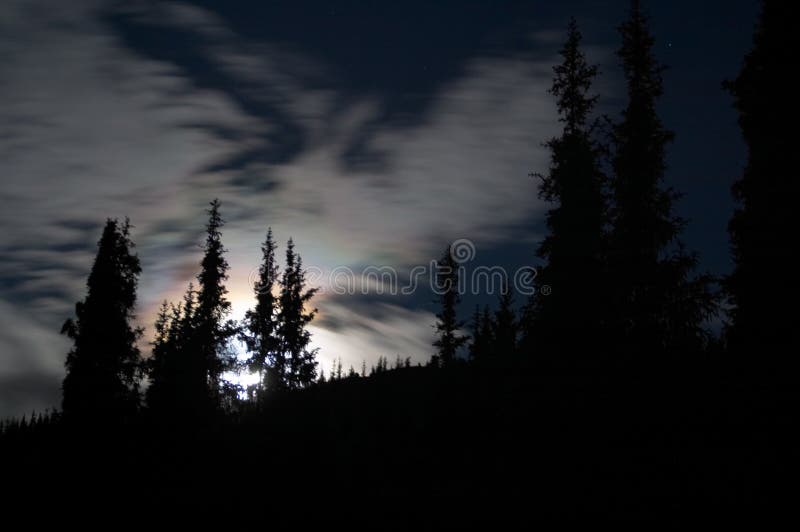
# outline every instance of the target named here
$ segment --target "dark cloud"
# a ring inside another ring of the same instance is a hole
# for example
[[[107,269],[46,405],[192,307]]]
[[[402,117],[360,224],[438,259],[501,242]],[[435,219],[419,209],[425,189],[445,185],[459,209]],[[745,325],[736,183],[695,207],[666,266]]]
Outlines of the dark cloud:
[[[186,24],[189,11],[176,9],[154,7],[137,11],[107,11],[105,18],[125,45],[135,53],[154,60],[171,64],[197,90],[221,91],[244,113],[263,123],[257,141],[258,147],[225,158],[210,164],[203,170],[208,172],[241,171],[256,163],[268,164],[288,162],[304,148],[306,135],[301,126],[285,110],[285,96],[276,91],[269,85],[236,73],[218,51],[245,45],[235,35],[223,31],[214,24],[193,26]],[[205,124],[205,130],[228,140],[240,140],[252,134],[213,124]],[[188,22],[202,20],[202,14],[197,13]],[[241,185],[242,181],[237,175],[233,184]],[[202,128],[201,124],[195,123],[193,127]]]

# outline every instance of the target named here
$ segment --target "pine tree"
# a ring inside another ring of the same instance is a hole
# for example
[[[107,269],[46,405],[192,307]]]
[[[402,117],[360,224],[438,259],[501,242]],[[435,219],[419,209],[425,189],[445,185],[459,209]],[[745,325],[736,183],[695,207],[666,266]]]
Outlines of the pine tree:
[[[726,332],[727,343],[734,353],[755,356],[781,356],[791,342],[794,315],[784,309],[783,301],[795,302],[794,261],[791,257],[795,211],[793,204],[798,192],[795,175],[796,157],[792,144],[797,113],[794,86],[787,77],[795,68],[798,37],[794,3],[775,0],[764,0],[752,50],[746,57],[739,77],[725,85],[733,95],[743,136],[748,148],[748,160],[742,177],[734,184],[733,194],[739,205],[729,225],[735,268],[724,284],[732,304],[730,315],[732,320]]]
[[[154,351],[158,348],[164,351],[158,364],[162,367],[160,375],[151,365],[151,386],[155,389],[149,394],[148,403],[153,409],[177,410],[181,416],[205,416],[221,407],[223,399],[235,392],[231,387],[226,387],[222,380],[223,372],[234,367],[236,361],[228,340],[238,332],[234,322],[225,319],[230,311],[231,303],[226,299],[227,290],[224,284],[228,277],[228,264],[224,257],[226,251],[221,241],[221,228],[224,222],[219,212],[220,200],[214,200],[210,205],[201,270],[197,277],[199,288],[195,291],[191,283],[181,305],[174,307],[169,323],[169,335],[162,348],[154,344]]]
[[[285,386],[289,389],[297,389],[306,387],[313,383],[316,376],[317,360],[316,362],[317,349],[309,350],[311,335],[307,328],[308,324],[314,319],[317,309],[306,308],[318,289],[306,287],[305,273],[300,256],[295,253],[293,239],[287,242],[286,265],[281,279],[280,308],[278,316],[278,329],[280,341],[281,356],[289,363]]]
[[[653,55],[654,38],[649,34],[648,23],[638,0],[632,0],[629,19],[620,27],[623,43],[618,53],[621,58],[627,84],[628,102],[621,121],[614,126],[613,136],[614,148],[612,192],[614,199],[609,263],[613,277],[608,285],[614,288],[612,299],[616,332],[626,339],[627,347],[641,355],[672,348],[698,347],[705,333],[702,322],[715,310],[707,276],[689,279],[697,263],[696,256],[685,251],[678,237],[686,222],[673,214],[673,202],[680,196],[662,183],[666,166],[666,147],[674,135],[664,127],[656,111],[656,104],[663,91],[662,68]]]
[[[76,304],[76,320],[68,319],[61,330],[75,343],[66,360],[67,373],[63,383],[63,409],[65,418],[80,421],[118,421],[135,413],[139,403],[139,372],[141,358],[136,344],[143,331],[131,324],[135,317],[136,291],[141,268],[138,257],[133,252],[134,245],[130,238],[130,224],[128,220],[121,224],[116,220],[108,219],[98,246],[98,252],[87,282],[88,294],[84,300]]]
[[[384,373],[388,371],[389,364],[388,363],[388,357],[382,356],[378,358],[377,372],[380,373]]]
[[[496,352],[494,335],[495,325],[493,318],[488,305],[485,305],[482,311],[478,305],[476,306],[471,325],[473,335],[470,347],[470,360],[480,360],[490,356]]]
[[[281,385],[286,382],[287,362],[281,349],[278,334],[278,299],[274,293],[279,281],[279,267],[275,256],[276,248],[271,229],[269,227],[265,241],[262,245],[262,263],[259,269],[259,277],[255,284],[254,289],[257,303],[255,309],[247,311],[245,318],[245,331],[242,336],[251,355],[248,361],[249,369],[259,373],[262,377],[261,390],[280,389]]]
[[[515,354],[517,349],[518,325],[513,308],[514,302],[513,291],[505,282],[499,298],[499,305],[493,323],[493,349],[497,354],[505,356],[511,356]]]
[[[192,283],[190,283],[182,302],[176,305],[163,302],[155,323],[155,335],[152,345],[152,354],[146,366],[150,382],[146,395],[147,406],[153,414],[170,422],[175,419],[179,419],[208,406],[207,400],[209,396],[206,375],[206,366],[196,346],[195,323],[197,294]]]
[[[472,335],[469,347],[469,356],[471,360],[476,360],[481,358],[484,351],[484,341],[482,335],[480,306],[476,305],[470,326]]]
[[[435,327],[437,334],[437,338],[433,344],[438,349],[432,364],[446,366],[450,365],[455,361],[458,350],[469,339],[458,332],[464,324],[457,318],[457,307],[460,301],[458,264],[453,257],[449,246],[443,256],[436,264],[435,281],[436,289],[439,294],[440,311],[436,314],[437,320]]]
[[[219,211],[220,203],[216,198],[210,204],[203,258],[201,262],[201,270],[197,277],[198,282],[197,305],[193,321],[194,327],[191,344],[196,351],[203,366],[206,385],[206,398],[211,408],[216,408],[220,404],[223,372],[235,365],[235,357],[230,350],[228,340],[238,332],[233,323],[226,320],[232,305],[226,298],[227,290],[224,283],[228,278],[229,265],[224,257],[226,251],[221,240],[221,229],[224,223]]]
[[[490,356],[495,352],[493,347],[495,342],[494,335],[495,326],[493,318],[488,305],[485,305],[483,310],[481,322],[481,335],[484,340],[485,346],[485,351],[483,355]]]
[[[159,309],[154,326],[154,338],[151,343],[152,351],[150,358],[145,363],[147,373],[150,380],[150,384],[146,391],[146,402],[149,408],[158,409],[167,402],[167,395],[174,384],[174,369],[171,365],[174,361],[172,354],[174,346],[172,340],[173,317],[175,310],[165,299]]]
[[[555,74],[550,93],[555,96],[563,129],[560,135],[545,144],[552,154],[549,173],[541,178],[539,197],[555,206],[547,213],[546,221],[549,232],[536,253],[545,263],[537,277],[537,284],[542,290],[531,302],[529,312],[522,315],[533,323],[521,324],[527,335],[537,334],[539,344],[545,344],[551,351],[558,346],[573,355],[577,351],[575,343],[581,339],[591,338],[593,342],[600,328],[600,312],[602,277],[606,239],[607,208],[604,190],[605,178],[600,166],[602,150],[593,137],[597,123],[590,118],[598,97],[590,93],[598,69],[588,64],[581,48],[582,37],[574,18],[569,23],[566,43],[561,51],[563,62],[553,69]],[[534,343],[530,337],[523,345],[529,349]]]

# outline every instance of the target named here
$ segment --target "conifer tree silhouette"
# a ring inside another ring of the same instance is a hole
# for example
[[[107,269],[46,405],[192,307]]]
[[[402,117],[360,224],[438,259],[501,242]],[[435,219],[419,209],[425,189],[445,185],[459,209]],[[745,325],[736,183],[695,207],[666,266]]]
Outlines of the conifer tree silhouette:
[[[459,349],[469,338],[458,333],[464,323],[457,318],[457,307],[460,301],[458,264],[454,258],[449,245],[443,256],[437,263],[434,277],[435,287],[439,297],[440,311],[436,314],[437,320],[434,326],[437,332],[437,338],[432,345],[438,349],[432,363],[436,365],[450,366],[454,361]]]
[[[145,395],[147,407],[158,410],[167,403],[169,395],[176,383],[175,373],[177,369],[175,365],[173,334],[174,318],[177,309],[164,301],[159,309],[154,326],[154,338],[152,342],[152,352],[150,358],[146,359],[145,366],[150,382]]]
[[[483,354],[485,356],[491,356],[494,351],[493,347],[495,339],[494,336],[495,327],[494,320],[488,305],[485,305],[483,309],[481,320],[481,336],[485,344],[485,350]]]
[[[483,335],[482,318],[481,310],[479,305],[476,305],[470,326],[472,335],[469,347],[469,354],[470,360],[478,360],[484,357],[487,349],[486,339]]]
[[[64,324],[61,332],[73,340],[73,346],[66,359],[67,373],[63,382],[63,411],[66,419],[81,422],[119,421],[135,414],[139,404],[139,386],[138,377],[141,360],[136,344],[143,331],[132,325],[138,280],[141,270],[139,259],[133,252],[134,245],[130,237],[130,224],[127,219],[121,224],[116,220],[108,219],[98,246],[98,251],[87,284],[88,293],[84,300],[76,304],[76,320],[68,319]]]
[[[262,379],[261,390],[278,390],[286,383],[287,363],[278,338],[278,319],[279,301],[274,292],[278,285],[279,266],[275,258],[276,246],[271,229],[269,227],[265,241],[262,245],[262,263],[259,269],[259,277],[254,286],[254,290],[257,302],[255,309],[247,311],[245,318],[245,329],[242,336],[251,355],[248,364],[251,371],[258,372]]]
[[[226,251],[221,240],[221,227],[225,224],[219,212],[220,204],[219,200],[215,198],[210,204],[203,258],[201,262],[201,270],[197,277],[198,285],[196,308],[192,319],[193,327],[190,344],[192,350],[196,350],[198,359],[202,364],[203,373],[202,378],[206,397],[198,396],[197,400],[207,402],[207,407],[216,408],[220,405],[222,387],[221,373],[234,366],[235,357],[230,351],[228,340],[238,332],[234,324],[226,318],[230,312],[231,304],[226,298],[227,290],[224,283],[228,278],[229,265],[224,257]],[[199,387],[201,374],[196,376]]]
[[[527,336],[538,336],[524,342],[523,349],[530,349],[534,344],[543,345],[552,350],[557,346],[574,356],[577,351],[575,343],[587,338],[597,341],[600,325],[602,297],[599,291],[603,285],[604,255],[606,244],[607,205],[604,191],[605,179],[600,164],[602,149],[594,139],[597,121],[590,118],[598,97],[590,93],[598,69],[588,64],[581,48],[582,37],[574,17],[569,23],[566,42],[560,53],[564,61],[553,68],[555,75],[550,93],[556,97],[558,110],[563,129],[560,135],[545,143],[551,153],[551,162],[548,174],[540,177],[539,198],[556,205],[547,212],[546,222],[549,232],[536,253],[547,262],[537,276],[537,286],[549,288],[547,294],[542,290],[532,298],[524,318],[536,322],[523,324]]]
[[[181,417],[188,421],[196,417],[203,417],[220,408],[223,397],[222,372],[234,366],[235,358],[229,349],[228,340],[238,332],[232,321],[224,321],[230,310],[230,303],[226,298],[227,290],[223,284],[227,279],[228,264],[224,257],[225,249],[222,244],[220,230],[224,223],[219,212],[220,201],[214,200],[210,205],[201,270],[197,277],[199,285],[197,291],[191,282],[181,305],[171,307],[171,313],[163,307],[156,321],[156,332],[152,356],[147,365],[151,382],[146,397],[150,409],[165,417]]]
[[[499,303],[493,323],[493,332],[492,336],[494,341],[493,349],[497,354],[505,356],[511,356],[515,354],[517,350],[518,330],[518,322],[515,315],[513,290],[509,287],[508,283],[504,282],[499,298]]]
[[[494,334],[496,327],[488,305],[481,310],[479,305],[476,305],[471,324],[472,336],[472,340],[469,347],[470,360],[480,360],[499,352],[495,346],[495,338]]]
[[[164,420],[170,421],[198,409],[198,400],[202,403],[207,396],[204,375],[204,364],[198,355],[195,345],[195,329],[196,293],[193,283],[190,283],[182,302],[176,305],[163,302],[156,319],[154,339],[152,343],[152,353],[146,364],[150,384],[146,392],[146,403],[152,413]]]
[[[756,29],[752,51],[745,58],[742,70],[735,80],[724,84],[734,97],[735,106],[739,113],[739,124],[748,149],[748,157],[743,176],[734,184],[733,194],[739,205],[729,224],[735,268],[724,284],[732,304],[730,324],[726,331],[726,338],[732,353],[754,355],[783,353],[791,340],[794,317],[781,303],[794,301],[797,291],[794,277],[795,261],[790,258],[793,239],[794,200],[797,196],[796,157],[791,142],[797,111],[794,85],[787,80],[788,73],[794,70],[798,40],[796,25],[796,8],[791,1],[763,0],[759,23]]]
[[[316,357],[318,349],[309,349],[311,334],[306,328],[314,318],[318,309],[306,308],[318,289],[306,287],[305,271],[302,265],[302,259],[294,250],[293,239],[288,239],[286,255],[286,263],[280,284],[280,309],[278,315],[278,330],[280,341],[281,356],[288,364],[285,385],[287,389],[300,389],[310,385],[315,381],[317,364]]]
[[[656,102],[663,92],[662,67],[653,55],[654,39],[649,32],[648,21],[638,0],[632,0],[629,19],[621,25],[622,45],[618,53],[622,61],[627,87],[628,102],[620,122],[614,125],[612,137],[614,147],[612,191],[614,199],[609,263],[611,274],[613,316],[615,329],[630,350],[646,354],[670,348],[682,349],[699,346],[706,335],[703,322],[715,309],[708,276],[689,278],[697,263],[697,256],[686,252],[678,237],[686,222],[673,213],[673,202],[680,196],[662,183],[666,166],[666,147],[674,135],[664,127],[656,111]]]

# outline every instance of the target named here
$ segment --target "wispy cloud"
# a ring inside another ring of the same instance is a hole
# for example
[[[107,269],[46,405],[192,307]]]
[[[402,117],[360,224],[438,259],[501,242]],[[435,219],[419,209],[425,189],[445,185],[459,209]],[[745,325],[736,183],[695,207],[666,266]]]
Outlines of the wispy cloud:
[[[2,66],[0,130],[4,209],[0,213],[3,235],[0,320],[15,317],[17,326],[0,331],[0,373],[8,379],[24,351],[41,366],[27,368],[33,374],[60,375],[67,344],[54,333],[80,297],[104,217],[130,216],[143,265],[140,317],[149,326],[154,308],[162,297],[176,298],[196,270],[206,201],[220,196],[228,223],[224,236],[232,266],[230,289],[239,315],[250,302],[249,272],[258,265],[260,240],[270,224],[281,241],[293,235],[305,262],[327,270],[340,265],[388,264],[401,269],[439,255],[447,240],[467,236],[485,247],[520,237],[519,228],[542,214],[529,171],[547,167],[546,153],[540,145],[556,128],[552,102],[547,94],[553,57],[493,56],[475,57],[463,66],[462,73],[432,94],[424,116],[410,123],[383,119],[381,96],[354,98],[324,80],[326,65],[280,46],[247,42],[212,13],[180,3],[119,5],[100,1],[54,9],[51,2],[19,2],[3,3],[0,54],[14,59]],[[431,313],[382,302],[380,321],[342,297],[330,296],[318,300],[322,319],[315,331],[324,367],[340,355],[347,364],[398,354],[420,361],[430,355]],[[131,45],[112,17],[159,32],[177,28],[199,35],[190,53],[201,58],[215,79],[201,79],[177,57],[160,57]],[[13,404],[0,398],[0,416],[41,403],[32,389],[29,403],[17,392]]]

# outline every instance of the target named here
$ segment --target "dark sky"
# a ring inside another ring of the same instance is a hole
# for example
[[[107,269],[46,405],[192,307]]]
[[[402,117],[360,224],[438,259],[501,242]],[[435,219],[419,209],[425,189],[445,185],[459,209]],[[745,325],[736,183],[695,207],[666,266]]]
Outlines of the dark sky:
[[[147,326],[160,299],[177,299],[196,272],[206,202],[219,196],[228,222],[224,236],[232,266],[230,288],[236,316],[250,305],[249,280],[259,258],[258,244],[270,224],[281,242],[293,235],[306,264],[318,270],[320,318],[314,331],[323,367],[339,356],[346,366],[398,354],[422,361],[429,357],[433,305],[425,289],[401,297],[368,293],[344,296],[331,289],[330,272],[349,268],[362,281],[365,266],[396,268],[401,278],[441,253],[448,240],[467,239],[475,246],[474,265],[516,267],[531,263],[546,206],[537,201],[535,183],[526,174],[547,169],[547,154],[539,144],[557,131],[553,102],[546,92],[569,15],[575,15],[584,33],[587,53],[600,67],[601,112],[617,117],[622,105],[616,31],[628,2],[588,1],[542,2],[150,2],[9,0],[0,4],[0,165],[3,233],[0,249],[0,417],[57,404],[67,342],[56,334],[82,293],[104,218],[130,216],[144,271],[140,285],[139,318]],[[677,136],[669,151],[668,184],[685,194],[677,210],[690,220],[684,238],[689,247],[700,252],[702,268],[721,275],[730,269],[726,225],[733,206],[728,189],[741,170],[745,155],[729,97],[721,90],[721,81],[735,76],[750,45],[757,1],[692,1],[644,2],[651,15],[658,57],[668,65],[660,114]],[[466,316],[470,305],[485,298],[469,296],[462,307]]]

